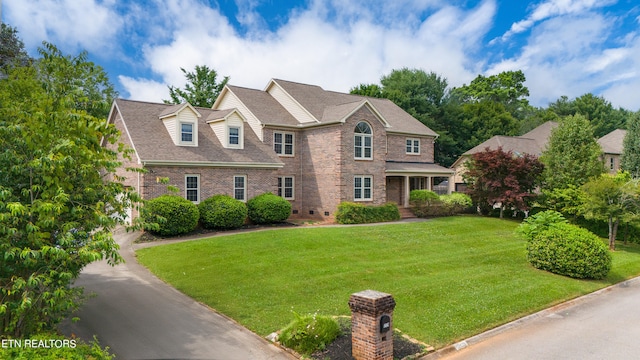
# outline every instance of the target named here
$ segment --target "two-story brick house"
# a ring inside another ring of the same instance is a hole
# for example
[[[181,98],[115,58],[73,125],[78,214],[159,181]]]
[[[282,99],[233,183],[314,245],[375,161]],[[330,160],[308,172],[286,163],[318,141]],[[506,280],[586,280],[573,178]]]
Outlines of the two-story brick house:
[[[278,194],[291,202],[294,216],[305,217],[332,218],[340,201],[353,201],[365,204],[381,204],[391,201],[407,207],[409,190],[418,188],[431,189],[434,177],[451,177],[454,172],[434,163],[434,142],[438,135],[390,101],[329,91],[316,86],[272,79],[263,91],[227,85],[211,109],[194,107],[189,104],[171,105],[116,99],[108,119],[122,132],[121,141],[133,150],[133,158],[125,162],[120,174],[126,176],[126,184],[140,193],[143,198],[150,199],[166,192],[167,185],[157,181],[166,177],[187,199],[198,202],[216,194],[227,194],[243,201],[265,192]],[[125,173],[124,167],[145,168],[145,173]]]

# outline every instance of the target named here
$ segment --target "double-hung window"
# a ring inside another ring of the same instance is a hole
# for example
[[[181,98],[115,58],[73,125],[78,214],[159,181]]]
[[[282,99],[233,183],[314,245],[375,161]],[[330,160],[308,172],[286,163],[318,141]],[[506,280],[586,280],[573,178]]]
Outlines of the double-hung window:
[[[354,201],[368,201],[372,200],[372,176],[368,175],[359,175],[354,177]]]
[[[181,122],[180,125],[180,142],[184,144],[193,144],[194,142],[194,125],[193,123]]]
[[[287,132],[274,132],[274,140],[273,142],[274,146],[274,150],[278,155],[293,156],[294,154],[294,134]]]
[[[365,122],[359,122],[356,126],[354,132],[354,159],[363,159],[368,160],[372,159],[372,131],[370,126]]]
[[[419,155],[420,153],[420,139],[412,138],[407,138],[406,141],[406,153],[408,154],[412,154]]]
[[[241,201],[246,201],[246,185],[247,177],[244,175],[238,175],[234,176],[234,198]]]
[[[229,127],[229,145],[232,146],[240,146],[240,128],[238,127]]]
[[[187,200],[198,203],[200,200],[200,198],[199,175],[185,175],[185,196]]]
[[[294,200],[294,177],[288,176],[290,177],[284,176],[286,177],[278,177],[278,195],[288,200]]]

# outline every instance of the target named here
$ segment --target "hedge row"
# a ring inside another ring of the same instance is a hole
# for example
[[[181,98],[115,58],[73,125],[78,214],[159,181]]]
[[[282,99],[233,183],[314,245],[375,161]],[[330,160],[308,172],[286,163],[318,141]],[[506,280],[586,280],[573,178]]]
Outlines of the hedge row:
[[[426,217],[449,216],[456,214],[467,212],[472,208],[472,200],[468,195],[461,193],[454,193],[446,195],[439,195],[432,191],[428,190],[412,190],[410,193],[410,203],[412,211],[417,217]]]
[[[395,221],[401,218],[398,206],[394,203],[389,203],[378,206],[364,205],[351,202],[342,202],[338,207],[335,218],[338,223],[343,224],[358,224]]]
[[[249,200],[246,204],[227,195],[215,195],[205,200],[198,205],[177,195],[166,194],[146,202],[141,215],[146,225],[146,230],[162,236],[173,236],[185,234],[193,231],[199,223],[205,229],[232,229],[242,227],[248,218],[251,222],[258,224],[267,224],[283,222],[287,220],[291,213],[291,204],[281,197],[270,193],[265,193]]]

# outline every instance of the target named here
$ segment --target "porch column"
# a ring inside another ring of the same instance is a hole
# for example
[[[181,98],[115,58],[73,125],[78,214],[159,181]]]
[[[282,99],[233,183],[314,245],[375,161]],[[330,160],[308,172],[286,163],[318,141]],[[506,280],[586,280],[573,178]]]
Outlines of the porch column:
[[[452,175],[451,174],[448,178],[448,194],[450,194],[454,192],[455,190],[455,177]]]
[[[428,176],[426,177],[427,179],[427,189],[425,190],[430,190],[431,192],[432,188],[432,177]]]
[[[404,188],[403,186],[404,192],[404,202],[403,207],[409,207],[410,187],[410,185],[409,176],[404,176]]]

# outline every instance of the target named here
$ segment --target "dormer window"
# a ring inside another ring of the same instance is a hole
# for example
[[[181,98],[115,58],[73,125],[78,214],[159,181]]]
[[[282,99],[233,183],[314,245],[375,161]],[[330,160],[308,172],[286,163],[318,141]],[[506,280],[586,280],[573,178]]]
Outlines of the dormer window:
[[[241,135],[241,131],[240,127],[235,127],[231,126],[227,129],[229,130],[228,134],[229,138],[228,139],[229,143],[229,147],[240,147],[241,143],[240,144]]]
[[[181,143],[186,144],[192,144],[194,143],[193,139],[194,135],[194,125],[193,123],[189,123],[181,122],[180,124],[181,138]]]

